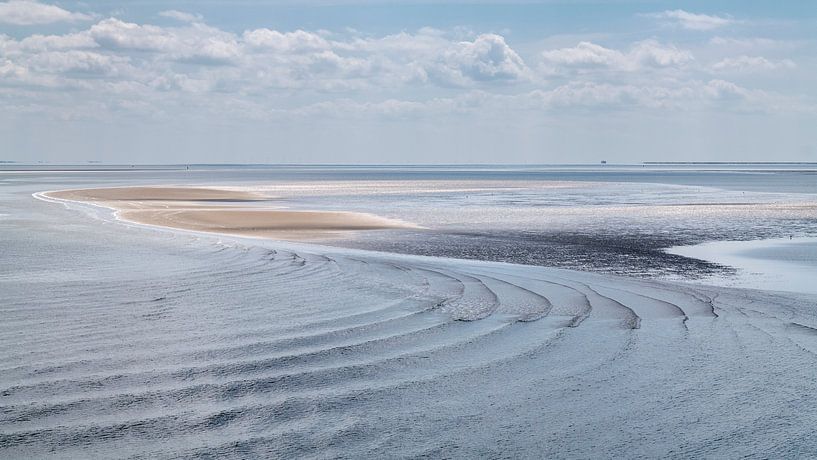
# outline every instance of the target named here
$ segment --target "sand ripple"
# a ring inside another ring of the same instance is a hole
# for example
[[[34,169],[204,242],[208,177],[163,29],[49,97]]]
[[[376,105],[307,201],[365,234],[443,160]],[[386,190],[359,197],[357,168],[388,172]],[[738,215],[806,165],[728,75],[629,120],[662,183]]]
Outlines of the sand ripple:
[[[387,255],[271,243],[262,245],[218,244],[213,241],[179,246],[163,254],[150,252],[143,262],[152,269],[113,273],[93,281],[4,284],[0,345],[0,456],[153,457],[431,456],[442,457],[743,455],[755,452],[786,456],[815,445],[809,434],[815,420],[817,391],[812,369],[817,362],[817,324],[809,298],[641,281],[546,268]]]

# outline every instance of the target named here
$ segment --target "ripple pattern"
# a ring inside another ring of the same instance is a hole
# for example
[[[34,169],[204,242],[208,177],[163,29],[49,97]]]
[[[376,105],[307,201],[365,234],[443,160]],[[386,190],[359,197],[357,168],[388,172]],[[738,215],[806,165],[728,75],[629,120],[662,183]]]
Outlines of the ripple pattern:
[[[778,457],[817,452],[817,442],[809,434],[817,416],[817,327],[814,298],[636,280],[546,268],[393,255],[273,243],[253,244],[167,235],[162,241],[135,245],[115,255],[129,261],[127,270],[102,254],[105,242],[64,244],[51,256],[69,258],[76,271],[66,278],[44,272],[1,279],[0,332],[0,457],[162,458],[341,457],[738,456],[761,452]]]

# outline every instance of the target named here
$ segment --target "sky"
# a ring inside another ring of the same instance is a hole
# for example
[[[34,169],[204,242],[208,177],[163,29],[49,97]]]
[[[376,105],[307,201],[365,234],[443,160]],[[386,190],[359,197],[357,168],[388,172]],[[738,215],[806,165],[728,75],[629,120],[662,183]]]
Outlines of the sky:
[[[118,164],[195,163],[380,163],[386,164],[471,163],[576,163],[664,161],[817,161],[817,2],[806,0],[663,1],[659,0],[499,1],[258,0],[60,1],[0,0],[0,161],[71,163],[94,161]]]

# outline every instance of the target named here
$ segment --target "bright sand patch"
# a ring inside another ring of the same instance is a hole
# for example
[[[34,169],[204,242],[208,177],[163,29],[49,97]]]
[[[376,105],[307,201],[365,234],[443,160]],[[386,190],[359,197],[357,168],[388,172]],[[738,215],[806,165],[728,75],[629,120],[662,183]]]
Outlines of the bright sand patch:
[[[338,237],[342,232],[396,228],[417,228],[413,224],[359,212],[309,211],[296,211],[271,208],[268,202],[270,198],[257,193],[211,188],[176,187],[123,187],[56,191],[44,193],[49,198],[95,204],[115,210],[121,219],[138,223],[187,230],[245,236],[293,240],[314,240]]]

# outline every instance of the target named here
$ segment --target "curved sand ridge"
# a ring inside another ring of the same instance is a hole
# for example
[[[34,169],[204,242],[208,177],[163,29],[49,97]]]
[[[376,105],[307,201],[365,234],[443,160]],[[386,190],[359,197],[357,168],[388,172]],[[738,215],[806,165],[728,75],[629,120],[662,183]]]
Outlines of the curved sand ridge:
[[[271,198],[257,193],[224,189],[193,187],[120,187],[55,191],[42,194],[48,198],[94,204],[115,210],[121,219],[137,223],[180,229],[240,236],[263,237],[292,240],[324,239],[336,236],[339,232],[396,228],[417,228],[410,223],[359,212],[305,211],[282,210],[272,207]]]
[[[297,457],[316,450],[329,457],[475,457],[587,457],[740,456],[762,451],[776,457],[795,454],[788,439],[810,439],[817,390],[812,370],[817,363],[817,325],[809,302],[772,294],[645,281],[538,267],[389,255],[271,243],[276,246],[179,246],[177,254],[150,253],[150,276],[135,277],[129,272],[81,285],[81,289],[102,294],[79,305],[70,282],[45,292],[35,321],[27,316],[31,292],[9,293],[0,339],[15,340],[21,327],[38,330],[23,364],[13,360],[14,347],[1,348],[0,369],[14,385],[0,385],[4,410],[0,420],[0,456],[44,455],[57,449],[66,456],[117,456],[124,449],[155,457]],[[789,421],[782,429],[776,421],[783,409]],[[761,436],[772,428],[786,436]],[[740,413],[740,426],[731,422]]]

